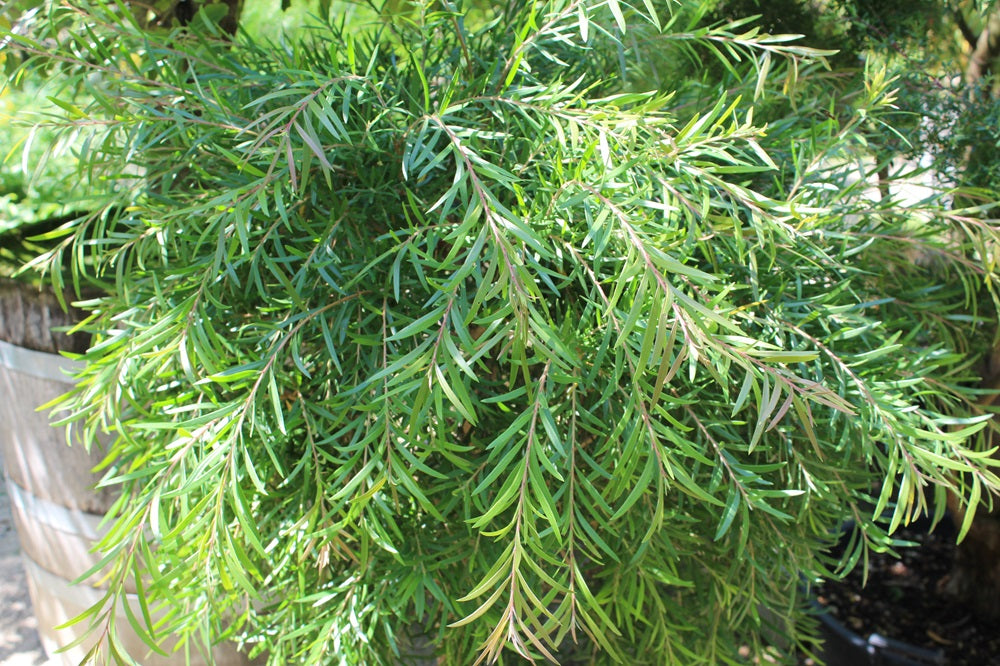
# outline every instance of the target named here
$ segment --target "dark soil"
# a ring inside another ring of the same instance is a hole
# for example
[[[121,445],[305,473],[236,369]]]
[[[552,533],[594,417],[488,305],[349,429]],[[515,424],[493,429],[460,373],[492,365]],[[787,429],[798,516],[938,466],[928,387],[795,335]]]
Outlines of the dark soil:
[[[954,560],[955,532],[942,525],[932,533],[915,529],[901,529],[895,536],[921,545],[897,549],[900,560],[888,554],[872,553],[867,584],[862,586],[863,571],[860,565],[842,582],[827,582],[816,589],[817,598],[843,625],[863,638],[875,633],[932,651],[943,651],[948,666],[975,666],[1000,665],[1000,631],[995,622],[984,622],[959,601],[948,595],[943,589]]]

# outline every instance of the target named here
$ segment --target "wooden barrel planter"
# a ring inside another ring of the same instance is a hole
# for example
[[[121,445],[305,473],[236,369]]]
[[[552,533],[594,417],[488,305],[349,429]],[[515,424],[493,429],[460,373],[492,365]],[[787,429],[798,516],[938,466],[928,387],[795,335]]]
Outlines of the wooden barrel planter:
[[[81,344],[50,330],[69,321],[53,297],[10,282],[0,282],[0,452],[42,645],[49,657],[68,666],[79,664],[92,643],[85,643],[59,652],[86,632],[86,623],[55,629],[100,600],[104,592],[91,581],[71,584],[100,559],[90,550],[98,535],[98,524],[115,497],[109,489],[94,489],[99,477],[91,471],[102,458],[102,452],[67,443],[65,428],[51,428],[48,415],[35,409],[64,393],[73,385],[67,373],[73,369],[71,363],[53,351],[70,350]],[[128,652],[146,666],[177,666],[207,663],[194,649],[189,663],[181,651],[166,658],[153,654],[132,631],[122,610],[117,630]],[[228,644],[213,648],[214,664],[230,666],[249,664],[247,659]]]

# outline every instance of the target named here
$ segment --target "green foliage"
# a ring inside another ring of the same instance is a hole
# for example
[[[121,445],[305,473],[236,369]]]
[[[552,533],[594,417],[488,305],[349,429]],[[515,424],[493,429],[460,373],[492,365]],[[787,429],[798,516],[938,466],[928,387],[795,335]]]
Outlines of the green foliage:
[[[848,44],[846,30],[851,24],[844,21],[839,11],[831,11],[826,5],[802,0],[719,0],[714,3],[702,3],[706,6],[714,4],[705,17],[708,22],[728,22],[755,16],[762,30],[772,34],[799,34],[803,44],[841,51],[834,57],[835,62],[855,58],[854,50],[846,48]]]
[[[858,50],[871,45],[887,45],[894,42],[920,41],[927,37],[930,30],[939,25],[948,13],[964,2],[943,2],[939,0],[832,0],[830,7],[843,16],[848,27],[846,31],[855,43]]]
[[[45,244],[22,239],[22,231],[38,221],[62,214],[78,196],[76,165],[71,153],[72,137],[54,131],[42,124],[34,125],[58,108],[46,100],[47,94],[55,93],[53,89],[29,84],[21,87],[0,86],[0,146],[5,147],[0,159],[0,274],[11,275],[25,262],[47,249]]]
[[[149,607],[131,621],[153,643],[165,634],[243,640],[275,663],[392,663],[422,635],[431,637],[445,663],[533,660],[695,664],[738,663],[741,654],[788,661],[811,637],[799,577],[833,576],[863,561],[868,548],[889,548],[892,528],[942,504],[949,489],[975,508],[1000,487],[985,442],[989,415],[976,408],[975,363],[992,341],[993,226],[931,198],[918,207],[867,191],[874,170],[865,132],[892,106],[892,84],[874,70],[861,91],[828,87],[818,53],[738,23],[705,28],[681,6],[556,0],[512,3],[472,21],[451,3],[425,3],[364,29],[327,25],[290,44],[218,41],[210,21],[190,31],[144,31],[114,5],[64,6],[50,17],[61,30],[55,52],[35,34],[8,35],[44,65],[52,58],[95,102],[83,108],[64,103],[63,129],[86,134],[80,172],[104,203],[69,227],[61,247],[37,260],[54,278],[104,284],[107,295],[85,303],[94,340],[78,388],[63,401],[91,443],[111,436],[104,483],[124,491],[101,547],[113,571],[109,596],[83,618],[101,631],[134,576]],[[643,90],[651,54],[666,49],[723,63],[726,82],[676,77],[661,68],[656,91]],[[780,97],[800,114],[765,126],[754,121],[755,104]],[[845,518],[857,521],[857,537],[840,561],[825,553]]]
[[[1000,187],[1000,166],[993,157],[1000,142],[1000,97],[988,93],[989,82],[973,86],[947,85],[958,77],[949,80],[912,70],[901,83],[901,106],[919,111],[918,121],[907,136],[907,141],[898,141],[896,149],[912,157],[926,155],[932,158],[936,169],[945,179],[983,191],[978,200],[995,202],[995,193]]]
[[[803,35],[803,44],[839,51],[831,60],[837,75],[846,78],[857,72],[860,63],[880,63],[898,76],[897,114],[891,120],[900,133],[869,136],[884,156],[895,155],[918,161],[932,159],[934,171],[944,180],[983,190],[977,200],[988,201],[1000,187],[1000,178],[993,157],[999,140],[996,120],[998,108],[997,62],[986,63],[984,80],[971,81],[965,76],[972,48],[990,18],[1000,9],[995,0],[877,0],[832,0],[820,3],[797,0],[718,0],[704,21],[733,20],[760,13],[760,23],[771,32],[789,32]]]
[[[874,46],[885,47],[903,42],[911,44],[925,40],[933,28],[941,26],[953,5],[958,6],[969,2],[950,3],[939,0],[827,0],[820,2],[805,0],[718,0],[701,5],[714,5],[708,16],[714,20],[734,20],[759,14],[762,27],[771,33],[792,33],[802,35],[806,44],[841,50],[840,64],[847,67],[864,49]]]

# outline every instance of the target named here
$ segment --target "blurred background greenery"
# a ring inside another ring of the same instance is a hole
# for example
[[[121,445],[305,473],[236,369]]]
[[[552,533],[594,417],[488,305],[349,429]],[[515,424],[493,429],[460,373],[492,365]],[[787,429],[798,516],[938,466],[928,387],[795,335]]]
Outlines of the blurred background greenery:
[[[3,160],[0,164],[0,234],[8,233],[20,226],[63,214],[72,204],[76,163],[71,146],[60,145],[51,129],[33,125],[30,120],[42,116],[54,106],[46,97],[46,87],[36,82],[27,82],[19,87],[6,87],[0,91],[0,145],[4,149]],[[35,169],[42,152],[54,150],[62,151],[60,159],[44,161],[44,169]],[[10,261],[14,255],[0,255],[0,270],[11,270]],[[0,246],[0,252],[13,252],[12,248]]]

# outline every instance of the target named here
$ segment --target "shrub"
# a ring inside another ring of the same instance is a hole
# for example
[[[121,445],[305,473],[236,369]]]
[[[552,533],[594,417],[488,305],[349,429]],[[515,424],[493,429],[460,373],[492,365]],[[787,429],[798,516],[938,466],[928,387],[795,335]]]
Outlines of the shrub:
[[[138,577],[149,614],[134,620],[153,645],[162,634],[241,638],[275,663],[387,663],[427,639],[448,664],[515,659],[725,664],[766,653],[785,660],[812,635],[799,578],[834,577],[892,543],[889,533],[953,490],[974,508],[998,488],[983,437],[989,415],[976,408],[975,364],[992,340],[990,224],[945,208],[938,196],[914,208],[867,192],[866,135],[892,101],[891,85],[873,71],[862,91],[839,91],[820,75],[823,54],[756,32],[745,21],[705,29],[681,6],[554,0],[511,3],[470,16],[450,3],[419,3],[367,27],[324,24],[291,43],[222,42],[208,12],[188,30],[144,30],[117,4],[68,5],[49,14],[61,40],[53,53],[35,37],[16,36],[19,45],[77,82],[95,101],[84,109],[65,103],[67,129],[88,132],[80,169],[103,203],[67,227],[61,247],[36,261],[55,277],[104,285],[106,295],[86,302],[93,341],[77,389],[65,399],[89,445],[110,434],[105,483],[123,489],[101,548],[114,572],[108,597],[86,617],[102,632],[130,577]],[[645,91],[658,49],[715,59],[742,82],[736,90],[658,70],[660,91]],[[786,96],[792,116],[761,127],[752,120],[756,101]],[[844,520],[856,520],[856,536],[840,561],[825,553]]]

